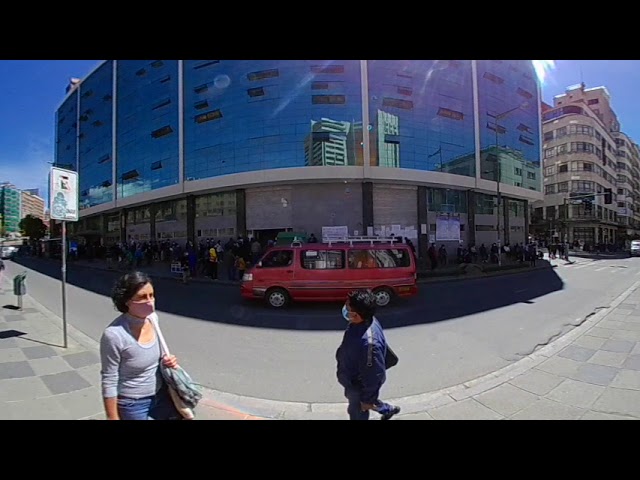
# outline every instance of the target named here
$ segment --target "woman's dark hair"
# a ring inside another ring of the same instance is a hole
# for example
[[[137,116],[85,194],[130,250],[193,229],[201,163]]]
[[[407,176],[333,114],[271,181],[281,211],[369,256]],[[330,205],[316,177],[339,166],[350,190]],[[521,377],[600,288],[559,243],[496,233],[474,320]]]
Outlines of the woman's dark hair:
[[[371,322],[376,312],[376,300],[374,295],[371,290],[363,289],[353,291],[348,294],[348,302],[351,309],[353,311],[359,315],[367,322]]]
[[[138,291],[147,284],[152,284],[150,277],[145,273],[137,271],[133,271],[124,275],[117,280],[113,288],[111,295],[112,300],[115,307],[119,312],[126,313],[128,310],[126,303],[133,298]]]

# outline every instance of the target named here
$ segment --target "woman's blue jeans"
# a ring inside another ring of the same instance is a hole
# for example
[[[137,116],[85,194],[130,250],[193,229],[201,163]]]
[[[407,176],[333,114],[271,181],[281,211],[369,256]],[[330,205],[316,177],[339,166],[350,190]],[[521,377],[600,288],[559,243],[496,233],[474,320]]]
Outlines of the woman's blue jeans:
[[[153,396],[135,399],[124,397],[119,397],[117,401],[118,405],[118,412],[121,420],[180,420],[182,417],[175,407],[168,391],[167,387],[163,387]]]

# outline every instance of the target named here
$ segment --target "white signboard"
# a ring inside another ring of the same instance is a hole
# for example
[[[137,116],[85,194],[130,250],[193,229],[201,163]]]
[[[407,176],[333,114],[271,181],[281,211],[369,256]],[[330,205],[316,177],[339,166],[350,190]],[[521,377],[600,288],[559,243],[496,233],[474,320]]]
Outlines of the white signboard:
[[[322,242],[326,243],[331,240],[334,241],[341,238],[348,237],[349,233],[348,232],[348,226],[328,226],[326,227],[322,227]]]
[[[436,241],[460,241],[460,220],[459,218],[444,215],[436,217]]]
[[[49,207],[51,219],[57,220],[74,222],[78,221],[78,203],[79,198],[78,193],[78,173],[73,171],[52,167],[50,174],[50,203]]]

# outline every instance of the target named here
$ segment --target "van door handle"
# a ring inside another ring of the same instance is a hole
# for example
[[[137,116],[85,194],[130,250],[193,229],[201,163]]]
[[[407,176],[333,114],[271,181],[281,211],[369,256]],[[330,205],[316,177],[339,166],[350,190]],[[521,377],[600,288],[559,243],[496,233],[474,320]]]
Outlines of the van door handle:
[[[286,273],[293,273],[293,270],[287,270]]]

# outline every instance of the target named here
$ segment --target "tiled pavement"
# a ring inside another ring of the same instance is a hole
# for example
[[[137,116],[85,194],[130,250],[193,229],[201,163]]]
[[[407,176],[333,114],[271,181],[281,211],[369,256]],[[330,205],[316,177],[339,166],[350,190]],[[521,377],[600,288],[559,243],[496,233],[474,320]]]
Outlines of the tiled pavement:
[[[640,419],[640,281],[613,302],[610,308],[601,311],[567,334],[519,362],[489,376],[441,392],[431,397],[432,408],[423,402],[419,416],[408,415],[404,418],[465,419],[580,419],[587,420],[610,419]]]
[[[640,419],[640,282],[637,282],[605,309],[588,318],[584,323],[545,347],[497,372],[438,392],[390,400],[403,408],[401,419]],[[8,283],[0,284],[0,328],[0,419],[104,419],[99,386],[99,362],[96,342],[70,326],[68,349],[62,348],[63,339],[60,319],[26,296],[22,312],[7,307],[17,304]],[[344,419],[346,415],[344,404],[303,404],[245,399],[229,394],[207,391],[197,410],[198,419]]]
[[[28,297],[24,297],[22,311],[16,310],[17,300],[6,280],[0,280],[0,420],[55,420],[104,419],[100,387],[100,367],[97,343],[69,325],[68,348],[63,348],[62,320]],[[197,408],[198,419],[251,419],[255,418],[205,398]]]
[[[7,282],[0,283],[0,419],[69,419],[98,418],[102,411],[99,387],[99,358],[97,353],[88,349],[73,338],[68,338],[68,348],[62,348],[63,343],[62,326],[53,321],[55,317],[26,297],[21,311],[8,308],[18,304]]]

